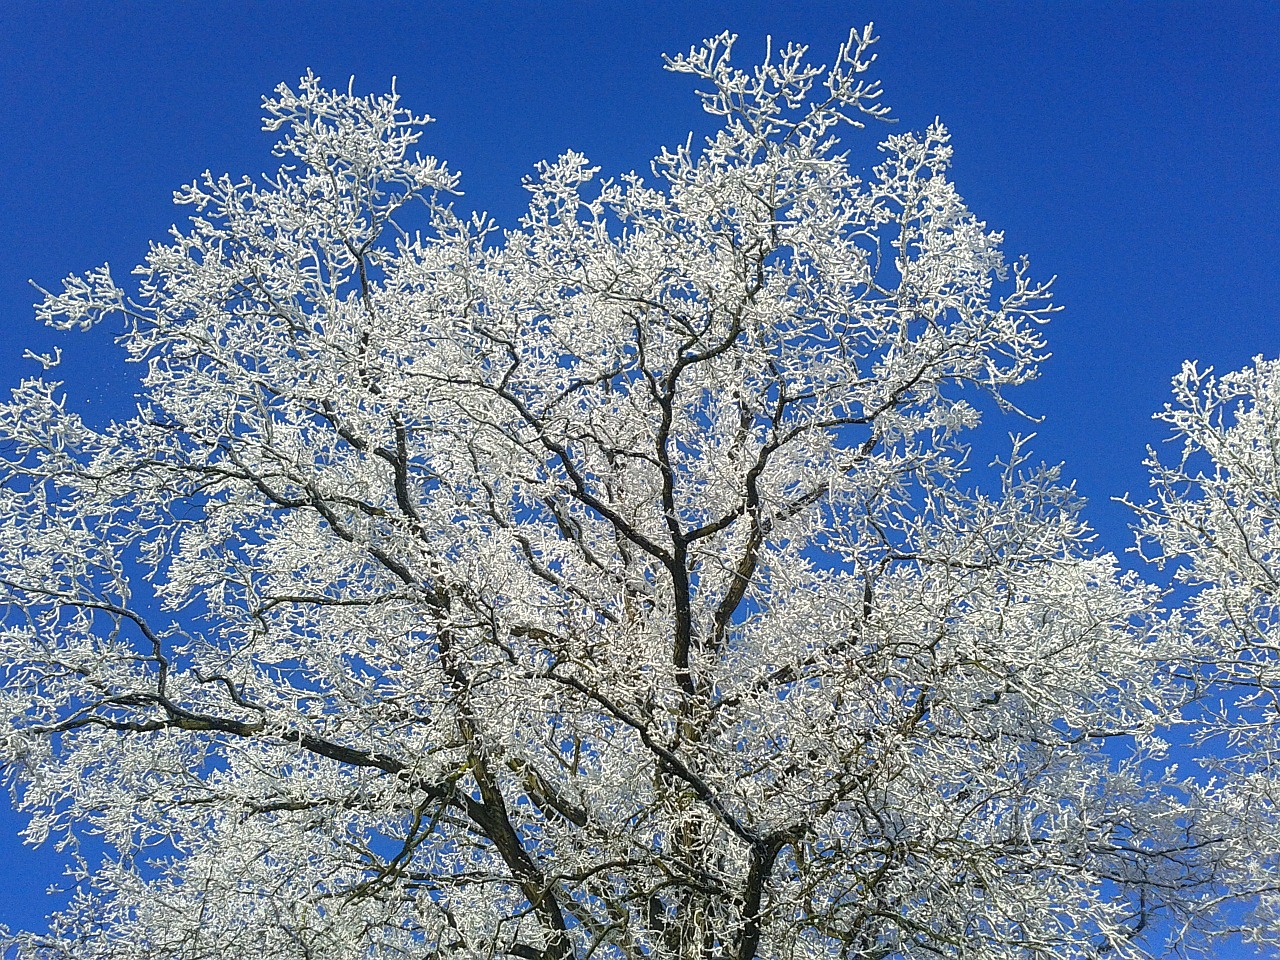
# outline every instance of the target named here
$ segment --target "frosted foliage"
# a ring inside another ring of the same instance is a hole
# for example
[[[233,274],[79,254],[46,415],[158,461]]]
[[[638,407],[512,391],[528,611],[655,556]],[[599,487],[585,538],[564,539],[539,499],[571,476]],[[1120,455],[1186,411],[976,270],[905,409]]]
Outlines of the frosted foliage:
[[[947,177],[951,149],[943,126],[891,136],[865,179],[839,150],[838,131],[884,115],[867,69],[871,34],[855,32],[829,69],[806,66],[804,48],[787,47],[747,73],[731,66],[729,35],[667,62],[697,80],[718,132],[660,153],[649,174],[606,179],[574,152],[537,167],[527,214],[513,231],[454,214],[455,173],[415,151],[423,123],[390,97],[328,92],[313,75],[264,102],[283,167],[263,183],[208,175],[175,194],[190,222],[151,249],[128,296],[102,268],[46,296],[40,315],[64,328],[123,316],[122,345],[144,373],[136,417],[94,430],[68,410],[59,384],[27,380],[1,410],[0,563],[5,759],[35,840],[103,836],[105,863],[77,862],[78,896],[47,932],[14,938],[21,957],[285,958],[993,958],[1137,956],[1153,918],[1179,919],[1181,891],[1200,881],[1186,827],[1140,770],[1161,746],[1150,734],[1179,692],[1158,667],[1165,648],[1148,589],[1090,550],[1071,487],[1016,444],[979,489],[966,467],[965,432],[1037,371],[1050,294],[967,209]]]
[[[1238,891],[1262,891],[1256,918],[1244,928],[1248,938],[1280,947],[1280,896],[1275,879],[1280,872],[1280,664],[1280,361],[1256,358],[1250,367],[1218,377],[1188,362],[1173,383],[1174,399],[1157,418],[1167,424],[1179,446],[1174,457],[1148,456],[1156,499],[1136,508],[1141,519],[1139,546],[1154,561],[1169,566],[1191,592],[1183,610],[1201,658],[1198,675],[1213,694],[1199,732],[1209,766],[1218,776],[1205,792],[1206,805],[1223,819],[1222,834],[1232,837],[1230,887]]]

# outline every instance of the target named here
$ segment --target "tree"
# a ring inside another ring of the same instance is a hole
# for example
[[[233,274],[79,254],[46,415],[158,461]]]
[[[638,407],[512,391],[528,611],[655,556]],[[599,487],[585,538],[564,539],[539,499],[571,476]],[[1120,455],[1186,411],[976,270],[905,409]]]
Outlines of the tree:
[[[966,433],[1038,369],[1050,294],[966,208],[947,177],[946,129],[891,136],[866,180],[838,152],[837,128],[885,116],[869,66],[870,31],[854,32],[829,71],[789,45],[749,73],[731,66],[728,34],[667,63],[701,81],[716,134],[660,153],[651,175],[604,180],[574,152],[537,168],[528,215],[511,231],[454,212],[457,175],[412,151],[424,122],[387,97],[327,91],[311,74],[264,103],[284,167],[263,184],[209,175],[176,194],[191,222],[149,253],[130,297],[102,267],[45,296],[38,315],[65,329],[123,316],[122,345],[145,370],[136,417],[94,431],[67,408],[58,383],[26,380],[0,413],[5,761],[37,840],[101,833],[107,859],[78,865],[79,895],[48,933],[15,938],[20,955],[38,957],[592,957],[1135,957],[1154,917],[1182,917],[1183,895],[1204,879],[1188,824],[1146,769],[1161,747],[1153,733],[1182,693],[1151,590],[1090,549],[1077,498],[1056,467],[1033,466],[1019,439],[980,492],[967,465]]]
[[[1173,566],[1174,578],[1190,591],[1182,608],[1197,657],[1191,665],[1198,681],[1213,696],[1198,721],[1197,738],[1205,746],[1203,763],[1216,775],[1200,801],[1224,822],[1220,834],[1231,837],[1228,885],[1234,890],[1260,893],[1254,920],[1243,928],[1249,938],[1261,944],[1280,945],[1280,889],[1275,881],[1280,863],[1280,711],[1280,367],[1280,362],[1256,357],[1252,366],[1218,377],[1188,361],[1173,382],[1173,401],[1157,416],[1180,444],[1180,457],[1166,465],[1153,448],[1147,457],[1156,498],[1135,508],[1140,519],[1139,546],[1154,563]]]

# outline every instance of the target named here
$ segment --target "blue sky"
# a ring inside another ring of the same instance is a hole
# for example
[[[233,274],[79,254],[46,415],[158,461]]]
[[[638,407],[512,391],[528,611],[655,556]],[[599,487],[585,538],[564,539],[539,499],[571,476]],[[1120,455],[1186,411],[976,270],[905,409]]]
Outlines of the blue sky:
[[[0,380],[9,385],[37,369],[20,358],[26,346],[63,345],[69,393],[93,419],[130,412],[134,372],[115,357],[108,331],[55,337],[34,324],[30,280],[46,285],[107,260],[121,278],[181,213],[168,203],[171,190],[207,169],[252,174],[268,169],[270,137],[259,130],[260,97],[310,67],[335,86],[354,74],[359,91],[384,91],[394,75],[407,106],[437,117],[423,146],[463,173],[464,207],[484,209],[512,225],[525,199],[519,180],[539,161],[573,147],[611,173],[644,168],[657,149],[707,127],[687,79],[661,71],[660,53],[677,51],[726,28],[738,32],[743,64],[763,49],[765,35],[812,44],[811,56],[827,63],[850,27],[874,20],[881,40],[876,71],[900,128],[920,129],[938,115],[954,134],[954,180],[978,216],[1005,233],[1008,253],[1030,255],[1037,276],[1058,275],[1057,297],[1066,308],[1047,331],[1052,353],[1041,380],[1014,397],[1044,423],[996,422],[990,432],[1037,432],[1036,451],[1077,479],[1103,547],[1119,552],[1130,544],[1127,512],[1109,498],[1144,488],[1143,447],[1162,438],[1149,416],[1166,401],[1169,380],[1185,357],[1230,370],[1259,354],[1280,355],[1280,69],[1280,4],[1261,2],[856,2],[362,2],[42,3],[13,0],[0,19]],[[38,927],[47,908],[42,889],[59,875],[56,854],[20,848],[13,814],[0,813],[0,923]],[[883,128],[849,136],[856,162],[871,162]]]

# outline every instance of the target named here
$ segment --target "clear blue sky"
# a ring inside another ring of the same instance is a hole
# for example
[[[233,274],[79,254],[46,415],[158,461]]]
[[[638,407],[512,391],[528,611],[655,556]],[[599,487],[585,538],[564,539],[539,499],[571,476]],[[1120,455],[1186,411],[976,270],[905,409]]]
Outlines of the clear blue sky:
[[[394,74],[406,105],[437,117],[424,147],[463,172],[464,203],[512,224],[524,201],[519,179],[538,161],[574,147],[610,173],[645,167],[656,149],[706,125],[687,79],[662,72],[659,58],[727,28],[739,32],[742,63],[763,49],[764,35],[809,42],[814,57],[826,63],[851,26],[874,20],[881,39],[877,72],[900,126],[918,130],[938,115],[952,130],[958,188],[979,216],[1006,233],[1006,250],[1030,255],[1038,276],[1059,275],[1058,298],[1066,308],[1047,332],[1053,355],[1040,381],[1016,397],[1045,423],[993,423],[991,431],[1037,431],[1036,451],[1078,479],[1103,547],[1120,552],[1129,545],[1126,512],[1108,498],[1144,488],[1143,449],[1160,436],[1151,420],[1183,358],[1193,357],[1224,370],[1280,353],[1280,8],[1275,2],[930,2],[585,2],[161,2],[69,3],[8,0],[0,18],[0,380],[9,385],[37,368],[20,359],[25,346],[63,345],[69,391],[93,419],[131,410],[132,372],[114,357],[107,332],[55,338],[34,325],[29,278],[45,285],[108,260],[120,279],[180,213],[168,203],[171,189],[205,171],[257,174],[270,166],[269,137],[258,130],[260,96],[310,67],[335,86],[354,74],[360,91],[384,91]],[[55,853],[21,849],[12,813],[0,812],[0,923],[40,927],[48,905],[42,890],[60,874]],[[868,160],[874,131],[849,145]]]

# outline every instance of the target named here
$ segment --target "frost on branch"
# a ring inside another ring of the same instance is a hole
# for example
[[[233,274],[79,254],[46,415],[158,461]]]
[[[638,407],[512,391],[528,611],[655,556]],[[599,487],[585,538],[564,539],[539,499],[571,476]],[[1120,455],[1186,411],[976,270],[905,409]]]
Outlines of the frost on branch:
[[[1208,713],[1198,730],[1204,765],[1216,775],[1202,799],[1232,838],[1226,883],[1237,893],[1261,892],[1256,916],[1244,927],[1246,937],[1258,943],[1280,947],[1280,896],[1275,881],[1280,865],[1280,730],[1277,707],[1280,702],[1280,361],[1256,357],[1251,366],[1219,376],[1188,361],[1173,382],[1173,399],[1157,417],[1167,425],[1178,448],[1170,459],[1150,449],[1148,459],[1155,499],[1133,507],[1139,518],[1139,550],[1159,565],[1170,565],[1177,580],[1191,588],[1183,612],[1198,652],[1197,679],[1227,704]]]
[[[88,330],[104,316],[123,310],[124,294],[111,278],[109,266],[104,265],[81,276],[73,275],[64,280],[62,293],[54,294],[37,286],[44,299],[36,305],[36,317],[56,329],[69,330],[73,328]]]
[[[967,471],[965,438],[983,407],[1036,375],[1050,294],[967,209],[949,180],[946,129],[893,136],[866,180],[838,150],[838,125],[879,114],[865,33],[855,33],[827,72],[790,46],[751,73],[730,65],[727,36],[670,63],[711,85],[704,101],[724,124],[705,144],[663,150],[651,175],[604,179],[577,153],[538,166],[521,226],[504,234],[452,211],[458,179],[436,160],[411,155],[422,122],[389,98],[328,91],[311,75],[265,104],[285,165],[265,183],[208,175],[176,194],[192,219],[147,255],[131,302],[98,274],[45,301],[44,319],[71,326],[112,307],[124,314],[123,347],[145,365],[139,415],[96,434],[71,415],[48,383],[25,383],[0,412],[5,759],[36,838],[101,833],[110,853],[48,933],[16,938],[19,955],[34,957],[578,957],[1138,957],[1147,931],[1182,920],[1186,894],[1204,879],[1197,837],[1150,772],[1158,725],[1182,691],[1160,666],[1168,647],[1148,588],[1090,551],[1076,496],[1056,469],[1034,466],[1019,442],[985,493]],[[401,222],[412,208],[431,228],[411,234]]]

